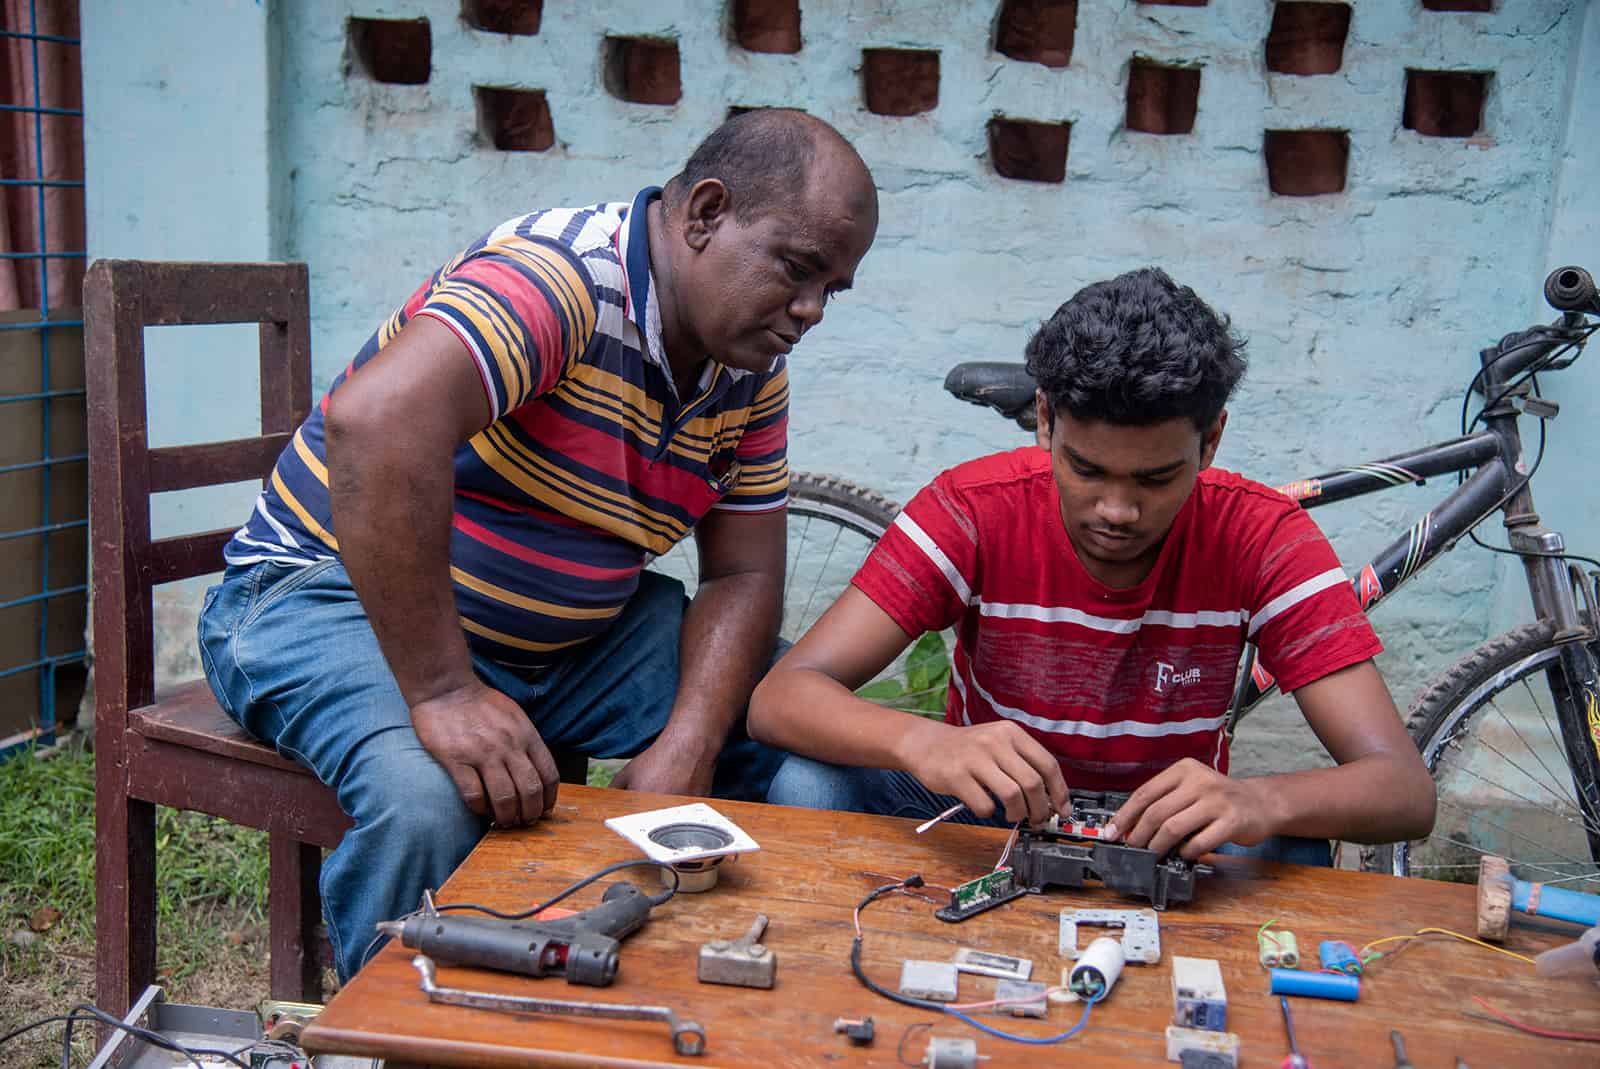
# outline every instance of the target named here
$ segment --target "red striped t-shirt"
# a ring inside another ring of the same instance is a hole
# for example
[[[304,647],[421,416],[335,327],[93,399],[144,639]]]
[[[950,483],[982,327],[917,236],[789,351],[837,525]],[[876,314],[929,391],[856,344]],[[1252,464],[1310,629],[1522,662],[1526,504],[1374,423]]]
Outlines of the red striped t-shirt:
[[[911,635],[953,627],[957,630],[945,720],[956,725],[1013,719],[1055,755],[1074,789],[1129,790],[1186,756],[1227,771],[1225,718],[1244,644],[1255,641],[1263,665],[1287,692],[1377,654],[1382,649],[1332,548],[1311,519],[1290,499],[1267,487],[1215,467],[1202,472],[1144,581],[1127,590],[1105,587],[1083,568],[1064,528],[1048,453],[1033,446],[963,464],[940,475],[911,501],[859,570],[853,582]]]

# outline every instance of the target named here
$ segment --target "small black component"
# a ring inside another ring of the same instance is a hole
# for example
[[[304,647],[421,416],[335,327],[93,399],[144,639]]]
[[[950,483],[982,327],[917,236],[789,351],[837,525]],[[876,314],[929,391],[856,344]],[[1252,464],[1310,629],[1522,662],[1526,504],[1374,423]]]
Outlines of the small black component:
[[[1091,876],[1112,890],[1148,899],[1156,910],[1164,910],[1171,901],[1186,902],[1193,897],[1196,876],[1211,871],[1207,867],[1194,865],[1175,854],[1163,857],[1147,849],[1081,838],[1048,831],[1022,831],[1010,857],[1017,884],[1037,893],[1051,886],[1082,887]]]
[[[1181,1052],[1180,1061],[1180,1069],[1232,1069],[1232,1064],[1225,1055],[1212,1051],[1204,1051],[1189,1049]]]
[[[835,1021],[834,1030],[845,1035],[853,1045],[864,1046],[872,1044],[875,1035],[873,1018],[869,1016],[859,1020],[840,1018]]]

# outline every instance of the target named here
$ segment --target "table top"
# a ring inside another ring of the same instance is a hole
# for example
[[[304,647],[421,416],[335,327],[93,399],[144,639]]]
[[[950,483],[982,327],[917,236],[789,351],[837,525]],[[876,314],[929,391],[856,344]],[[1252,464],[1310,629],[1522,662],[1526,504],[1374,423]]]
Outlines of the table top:
[[[852,911],[867,891],[915,872],[946,888],[990,870],[1005,841],[1004,830],[944,824],[919,837],[908,820],[717,801],[713,806],[753,836],[762,849],[722,865],[718,885],[706,893],[676,895],[623,943],[618,976],[608,988],[439,965],[439,985],[545,998],[663,1005],[705,1027],[707,1045],[701,1057],[675,1056],[663,1023],[513,1015],[428,1002],[407,950],[394,940],[335,997],[303,1037],[307,1049],[447,1066],[898,1065],[896,1046],[910,1024],[929,1024],[906,1038],[905,1058],[919,1064],[931,1035],[976,1039],[986,1069],[1070,1060],[1117,1069],[1166,1065],[1164,1031],[1172,1019],[1171,960],[1174,954],[1219,960],[1228,998],[1229,1029],[1240,1036],[1242,1066],[1279,1066],[1288,1050],[1282,1016],[1257,957],[1256,930],[1268,920],[1293,933],[1313,965],[1320,940],[1342,939],[1355,945],[1432,926],[1473,934],[1476,896],[1472,886],[1219,857],[1191,901],[1160,913],[1161,962],[1130,965],[1079,1036],[1048,1049],[992,1038],[947,1015],[896,1004],[864,989],[851,974]],[[1546,1029],[1600,1034],[1600,988],[1587,981],[1540,979],[1527,963],[1447,937],[1432,936],[1407,943],[1369,968],[1357,1003],[1291,999],[1299,1048],[1317,1069],[1392,1067],[1391,1029],[1399,1029],[1417,1069],[1454,1069],[1458,1057],[1473,1069],[1533,1064],[1550,1067],[1600,1064],[1600,1045],[1526,1035],[1494,1020],[1472,1000],[1479,995],[1500,1011]],[[601,823],[605,818],[684,803],[684,798],[563,785],[555,812],[531,828],[490,833],[439,892],[440,903],[473,901],[507,911],[526,909],[602,866],[640,855]],[[1059,982],[1058,915],[1062,908],[1138,908],[1145,903],[1097,888],[1030,895],[952,926],[933,917],[933,904],[898,894],[879,900],[862,914],[864,970],[878,984],[895,990],[904,958],[950,961],[958,947],[968,947],[1033,959],[1035,981]],[[742,936],[758,911],[771,918],[764,941],[777,956],[777,986],[766,990],[700,984],[695,974],[702,943]],[[1039,1037],[1055,1036],[1079,1021],[1082,1005],[1052,1005],[1047,1021],[973,1014],[1003,1030]],[[1573,939],[1571,931],[1514,924],[1506,949],[1529,955]],[[653,894],[657,875],[635,868],[601,880],[562,904],[586,909],[614,879],[629,879]],[[832,1030],[835,1019],[870,1016],[877,1026],[875,1044],[857,1048]],[[994,998],[995,979],[962,974],[960,1002]]]

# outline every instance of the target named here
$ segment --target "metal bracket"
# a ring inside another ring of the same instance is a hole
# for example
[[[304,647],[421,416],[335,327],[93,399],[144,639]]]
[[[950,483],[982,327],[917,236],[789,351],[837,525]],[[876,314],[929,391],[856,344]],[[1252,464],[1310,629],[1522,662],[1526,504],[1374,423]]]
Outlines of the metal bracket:
[[[1077,929],[1079,925],[1086,925],[1120,929],[1124,957],[1129,962],[1154,964],[1160,960],[1159,920],[1154,909],[1069,909],[1061,910],[1058,950],[1063,957],[1076,960],[1080,953],[1077,943]]]
[[[510,1013],[523,1013],[633,1020],[660,1021],[668,1025],[674,1049],[679,1055],[698,1055],[704,1052],[706,1041],[704,1029],[696,1022],[678,1019],[673,1011],[667,1007],[552,999],[470,991],[436,986],[435,967],[431,958],[420,954],[413,957],[412,963],[421,976],[420,987],[432,1002]]]

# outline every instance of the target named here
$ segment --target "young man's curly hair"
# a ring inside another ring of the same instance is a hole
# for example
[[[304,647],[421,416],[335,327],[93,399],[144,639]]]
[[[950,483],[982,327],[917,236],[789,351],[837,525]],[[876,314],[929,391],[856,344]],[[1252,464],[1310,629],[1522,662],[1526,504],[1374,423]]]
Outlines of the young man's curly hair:
[[[1188,417],[1202,432],[1214,422],[1246,369],[1245,342],[1229,331],[1228,320],[1215,312],[1189,288],[1179,285],[1158,268],[1144,268],[1081,289],[1042,325],[1026,346],[1027,368],[1054,411],[1066,411],[1073,419],[1127,425],[1147,425]]]

